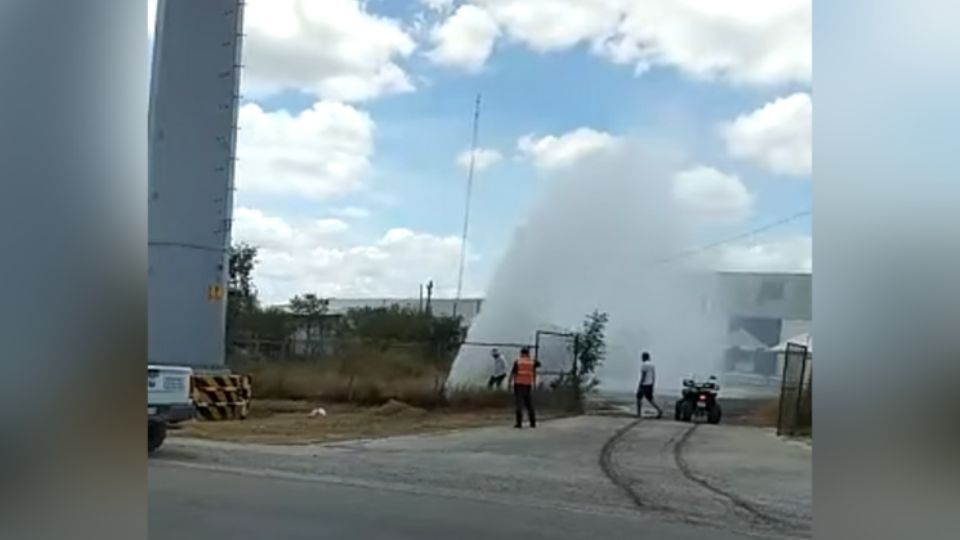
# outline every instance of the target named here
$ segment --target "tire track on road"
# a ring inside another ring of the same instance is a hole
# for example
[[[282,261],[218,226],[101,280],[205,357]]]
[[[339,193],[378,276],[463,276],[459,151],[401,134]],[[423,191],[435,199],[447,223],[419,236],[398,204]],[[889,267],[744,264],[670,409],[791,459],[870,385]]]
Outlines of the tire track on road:
[[[725,499],[737,508],[747,513],[761,523],[779,529],[783,532],[798,533],[807,531],[795,523],[771,514],[762,507],[751,502],[739,496],[735,493],[717,486],[696,473],[684,457],[684,451],[691,437],[698,428],[700,424],[694,424],[680,437],[673,449],[675,462],[678,468],[685,478],[716,495]]]
[[[678,479],[689,483],[732,506],[740,517],[740,521],[756,534],[764,529],[793,537],[808,534],[809,530],[790,521],[771,514],[762,507],[755,504],[732,492],[717,486],[696,473],[686,459],[684,453],[694,432],[698,429],[699,424],[694,424],[670,435],[660,448],[661,454],[671,456],[675,465]],[[632,430],[642,423],[640,419],[636,419],[621,427],[608,439],[602,447],[599,458],[599,466],[610,481],[626,495],[638,510],[646,510],[674,516],[684,522],[704,524],[710,521],[697,518],[669,505],[658,504],[644,498],[633,486],[635,480],[624,474],[618,468],[616,461],[617,450]]]
[[[639,495],[629,486],[629,481],[618,473],[615,468],[613,462],[613,456],[616,446],[621,442],[628,432],[642,421],[638,418],[625,425],[616,431],[603,445],[599,458],[599,466],[610,481],[628,496],[635,505],[639,508],[645,508],[647,506]]]

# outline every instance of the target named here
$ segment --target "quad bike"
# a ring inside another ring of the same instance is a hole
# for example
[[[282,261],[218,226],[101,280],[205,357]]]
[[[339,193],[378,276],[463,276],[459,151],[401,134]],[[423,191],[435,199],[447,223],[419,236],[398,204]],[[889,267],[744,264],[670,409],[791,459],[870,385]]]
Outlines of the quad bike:
[[[715,377],[710,377],[706,382],[696,382],[691,379],[685,379],[683,383],[682,398],[675,403],[675,417],[677,421],[689,422],[695,419],[706,419],[709,424],[716,424],[720,422],[722,411],[717,399],[719,391],[719,385]]]

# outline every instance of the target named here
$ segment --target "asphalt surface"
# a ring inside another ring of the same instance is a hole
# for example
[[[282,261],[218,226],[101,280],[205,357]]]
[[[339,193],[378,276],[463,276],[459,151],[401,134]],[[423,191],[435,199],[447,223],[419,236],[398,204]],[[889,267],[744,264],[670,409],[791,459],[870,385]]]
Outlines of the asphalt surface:
[[[535,430],[496,427],[449,433],[325,445],[283,446],[247,445],[171,439],[149,462],[150,537],[160,539],[249,537],[278,539],[359,537],[393,539],[451,537],[456,538],[653,538],[662,540],[710,537],[719,540],[747,538],[809,538],[810,449],[785,443],[760,430],[719,426],[692,427],[664,420],[638,422],[625,418],[587,416],[544,423]],[[763,458],[756,470],[736,463]]]
[[[702,538],[703,533],[689,528],[644,519],[640,516],[576,512],[534,506],[481,501],[440,495],[416,494],[327,483],[192,470],[162,464],[150,467],[150,539],[216,538],[264,538],[288,540],[298,539],[355,538],[392,540],[437,538],[480,539],[522,538],[559,540],[564,539],[645,537],[669,540]],[[742,537],[721,535],[714,538],[731,539]]]

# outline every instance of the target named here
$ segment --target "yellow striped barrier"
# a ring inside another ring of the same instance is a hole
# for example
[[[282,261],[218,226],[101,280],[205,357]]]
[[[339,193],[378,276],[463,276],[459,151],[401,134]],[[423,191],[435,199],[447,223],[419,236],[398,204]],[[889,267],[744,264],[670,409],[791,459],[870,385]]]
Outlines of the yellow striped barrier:
[[[191,391],[198,418],[211,421],[231,420],[244,419],[248,416],[252,394],[252,381],[249,375],[218,375],[214,376],[196,375],[191,378]]]

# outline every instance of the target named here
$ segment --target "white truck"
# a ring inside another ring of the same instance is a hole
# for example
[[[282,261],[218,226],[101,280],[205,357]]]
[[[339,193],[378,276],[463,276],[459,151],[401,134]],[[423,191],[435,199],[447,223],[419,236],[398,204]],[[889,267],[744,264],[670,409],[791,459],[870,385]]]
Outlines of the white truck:
[[[148,453],[151,453],[161,446],[165,439],[168,425],[183,421],[194,417],[195,410],[191,394],[191,379],[194,371],[188,367],[152,365],[148,365],[147,377],[148,395],[147,403],[148,425]]]

